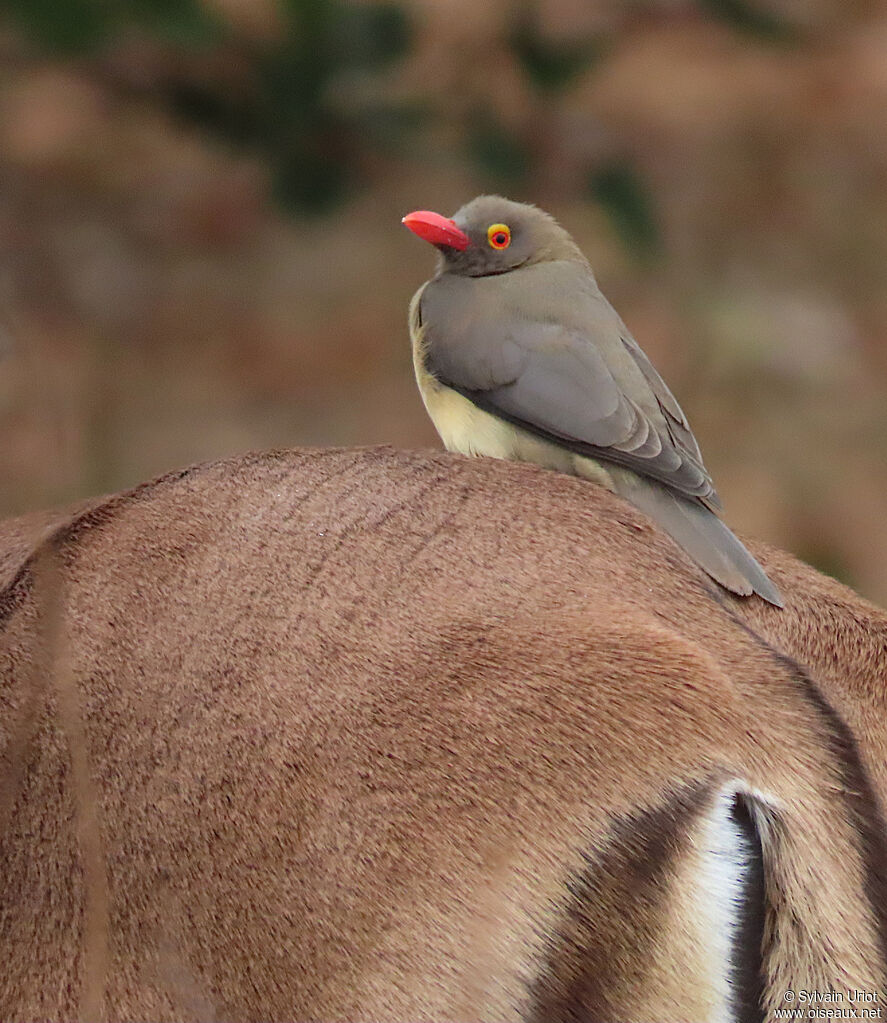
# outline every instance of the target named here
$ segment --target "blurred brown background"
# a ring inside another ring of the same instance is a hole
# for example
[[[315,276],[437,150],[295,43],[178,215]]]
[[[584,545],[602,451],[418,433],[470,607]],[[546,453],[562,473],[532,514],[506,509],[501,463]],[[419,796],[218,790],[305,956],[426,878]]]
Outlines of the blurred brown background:
[[[177,466],[253,448],[305,445],[438,445],[413,384],[406,325],[408,299],[434,267],[434,254],[398,224],[402,214],[420,206],[448,213],[483,190],[534,201],[556,214],[588,253],[603,288],[687,409],[734,526],[780,544],[887,605],[887,1],[879,0],[407,0],[386,4],[340,0],[4,0],[0,5],[0,209],[0,513],[9,514],[131,485]]]

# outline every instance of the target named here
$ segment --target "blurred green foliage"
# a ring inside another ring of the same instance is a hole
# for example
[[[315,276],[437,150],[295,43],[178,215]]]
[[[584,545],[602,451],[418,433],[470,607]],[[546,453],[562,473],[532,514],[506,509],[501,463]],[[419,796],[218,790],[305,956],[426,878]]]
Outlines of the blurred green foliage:
[[[617,231],[629,249],[634,251],[644,260],[651,260],[659,252],[660,236],[655,217],[651,192],[629,164],[618,162],[606,165],[592,172],[589,181],[589,192],[609,215]]]
[[[0,9],[7,11],[36,43],[56,53],[74,55],[95,53],[110,42],[121,29],[135,24],[168,41],[191,46],[209,46],[221,37],[221,26],[198,0],[1,0]]]
[[[270,166],[275,196],[283,206],[303,212],[326,211],[342,199],[359,174],[361,150],[374,145],[389,145],[416,120],[412,111],[369,100],[350,104],[336,102],[337,87],[348,77],[378,71],[406,52],[411,34],[404,10],[394,3],[355,4],[342,0],[281,0],[283,33],[278,40],[261,45],[232,39],[231,30],[195,0],[4,0],[1,5],[37,44],[60,55],[95,54],[112,45],[119,31],[134,25],[156,37],[187,50],[204,50],[220,44],[229,45],[246,68],[246,76],[226,81],[193,74],[185,61],[161,84],[157,95],[176,115],[224,138],[230,145],[258,150]]]
[[[475,106],[468,118],[466,140],[467,155],[474,165],[493,181],[500,182],[506,188],[518,185],[526,179],[531,166],[531,153],[522,140],[503,126],[490,110]]]
[[[747,34],[771,41],[778,42],[790,41],[795,34],[791,26],[773,12],[749,0],[696,0],[703,11],[712,15],[727,23],[732,27]]]
[[[357,175],[360,149],[368,143],[388,141],[410,123],[409,112],[399,111],[384,103],[336,104],[335,87],[345,76],[378,70],[405,52],[410,38],[404,10],[392,4],[357,5],[336,0],[287,0],[284,6],[285,28],[283,39],[262,49],[254,57],[250,87],[232,91],[213,83],[181,81],[170,87],[170,102],[178,114],[225,137],[232,144],[251,147],[264,153],[271,167],[275,196],[283,206],[305,212],[324,212],[342,199]]]
[[[537,7],[525,6],[517,18],[509,40],[511,48],[529,79],[540,92],[554,92],[564,89],[603,56],[604,48],[600,40],[596,38],[573,40],[567,43],[550,41],[544,34]]]
[[[275,199],[285,208],[302,213],[331,211],[361,182],[366,158],[374,150],[390,151],[425,125],[431,109],[388,101],[367,86],[377,74],[408,51],[413,33],[404,7],[393,0],[363,3],[346,0],[279,0],[281,32],[267,43],[235,38],[234,30],[198,0],[0,0],[0,5],[38,46],[60,55],[101,55],[123,31],[135,27],[178,49],[179,55],[155,89],[155,97],[178,117],[224,139],[229,145],[259,153],[269,167]],[[548,36],[535,0],[518,0],[506,44],[543,108],[604,59],[611,41],[603,34],[557,41]],[[489,182],[489,190],[518,189],[532,179],[537,154],[529,122],[525,132],[502,124],[491,105],[476,104],[467,111],[462,129],[465,157]],[[628,162],[587,167],[588,196],[604,208],[627,247],[645,261],[656,255],[659,237],[650,192]],[[701,9],[741,31],[772,39],[786,37],[786,25],[751,0],[696,0]],[[227,46],[237,71],[225,76],[191,68],[186,56]]]

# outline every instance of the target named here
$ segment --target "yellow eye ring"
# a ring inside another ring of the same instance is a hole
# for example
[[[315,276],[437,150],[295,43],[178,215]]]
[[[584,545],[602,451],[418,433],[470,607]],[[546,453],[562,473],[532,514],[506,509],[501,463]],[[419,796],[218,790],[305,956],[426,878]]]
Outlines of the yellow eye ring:
[[[493,249],[505,249],[510,245],[511,239],[511,233],[510,228],[506,225],[501,223],[491,224],[487,231],[488,243]]]

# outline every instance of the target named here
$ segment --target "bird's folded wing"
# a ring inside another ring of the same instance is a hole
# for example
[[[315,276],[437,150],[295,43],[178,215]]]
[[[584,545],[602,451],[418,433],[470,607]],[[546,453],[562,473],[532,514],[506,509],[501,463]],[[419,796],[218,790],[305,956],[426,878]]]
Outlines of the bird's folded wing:
[[[607,359],[599,346],[582,334],[551,323],[511,323],[506,334],[488,321],[470,337],[449,338],[443,343],[432,334],[425,339],[429,369],[441,382],[463,394],[477,406],[581,454],[622,465],[661,482],[680,493],[716,507],[720,503],[701,460],[699,448],[675,399],[630,335]]]

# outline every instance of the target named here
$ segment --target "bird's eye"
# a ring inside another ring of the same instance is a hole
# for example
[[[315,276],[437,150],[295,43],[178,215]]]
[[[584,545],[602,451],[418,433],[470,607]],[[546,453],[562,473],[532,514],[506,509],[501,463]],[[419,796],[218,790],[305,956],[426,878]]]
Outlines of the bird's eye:
[[[508,247],[511,241],[511,232],[508,226],[501,223],[490,225],[487,232],[489,245],[495,249],[504,249]]]

